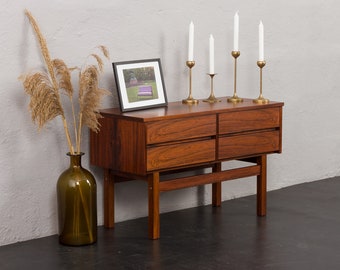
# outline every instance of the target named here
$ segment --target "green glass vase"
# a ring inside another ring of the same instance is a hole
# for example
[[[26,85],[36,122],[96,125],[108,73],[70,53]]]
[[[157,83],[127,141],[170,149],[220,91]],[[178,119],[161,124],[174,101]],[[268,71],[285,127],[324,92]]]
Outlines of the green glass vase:
[[[81,157],[85,153],[67,154],[70,158],[70,167],[61,174],[57,183],[58,218],[59,224],[59,240],[61,244],[76,246],[92,244],[96,242],[97,238],[97,202],[96,181],[92,174],[81,166]]]

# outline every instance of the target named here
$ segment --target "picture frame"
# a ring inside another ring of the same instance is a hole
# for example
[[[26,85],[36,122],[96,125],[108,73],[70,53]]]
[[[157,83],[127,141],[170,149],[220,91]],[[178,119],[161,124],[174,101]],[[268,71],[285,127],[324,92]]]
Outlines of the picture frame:
[[[112,63],[114,72],[120,104],[121,112],[145,109],[155,107],[167,106],[167,99],[160,59],[156,57],[155,59],[151,59],[131,61],[116,62]]]

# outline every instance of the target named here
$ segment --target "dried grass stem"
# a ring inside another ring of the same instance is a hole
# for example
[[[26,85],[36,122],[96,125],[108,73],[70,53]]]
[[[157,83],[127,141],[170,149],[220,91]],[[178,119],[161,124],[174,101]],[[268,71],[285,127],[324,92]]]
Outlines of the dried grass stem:
[[[62,59],[51,59],[47,44],[35,19],[29,11],[25,9],[25,14],[28,18],[31,25],[36,35],[45,64],[48,72],[38,72],[30,74],[25,74],[19,78],[23,81],[25,92],[31,97],[29,107],[32,117],[32,121],[36,123],[40,129],[49,121],[60,115],[62,120],[68,146],[70,153],[72,154],[81,152],[82,128],[85,125],[95,132],[99,131],[99,124],[98,120],[100,117],[99,110],[100,102],[103,96],[111,93],[109,91],[99,88],[99,75],[103,70],[103,63],[102,59],[99,55],[95,53],[88,55],[94,59],[96,64],[92,65],[84,65],[82,69],[74,68],[68,68]],[[60,96],[61,91],[66,94],[69,99],[71,105],[72,119],[76,149],[74,149],[69,130],[68,123],[66,119],[62,102]],[[74,91],[71,80],[71,72],[75,70],[79,70],[79,93],[78,97],[79,111],[77,115],[74,104]],[[105,46],[98,46],[100,52],[105,58],[109,59],[109,53]]]

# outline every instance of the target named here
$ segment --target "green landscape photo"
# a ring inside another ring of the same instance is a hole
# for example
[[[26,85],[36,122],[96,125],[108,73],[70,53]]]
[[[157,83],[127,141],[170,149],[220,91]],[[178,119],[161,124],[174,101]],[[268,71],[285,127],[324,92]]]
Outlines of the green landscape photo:
[[[127,95],[129,103],[155,99],[158,99],[158,94],[157,87],[155,79],[155,73],[153,67],[140,67],[142,68],[124,69],[123,72]]]

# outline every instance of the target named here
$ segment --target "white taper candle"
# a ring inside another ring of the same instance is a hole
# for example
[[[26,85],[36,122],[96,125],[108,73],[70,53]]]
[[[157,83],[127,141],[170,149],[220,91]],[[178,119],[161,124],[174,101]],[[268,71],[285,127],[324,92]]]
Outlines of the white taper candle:
[[[264,61],[264,29],[262,21],[260,21],[259,28],[259,59],[257,60],[261,61]]]
[[[234,16],[234,49],[232,50],[237,51],[239,50],[239,16],[237,11]]]
[[[209,42],[209,57],[210,55],[209,60],[210,60],[209,63],[210,64],[209,67],[209,72],[210,74],[214,74],[214,39],[212,35],[210,35]]]
[[[188,57],[188,61],[193,61],[193,57],[194,43],[194,25],[192,21],[189,26],[189,40]]]

